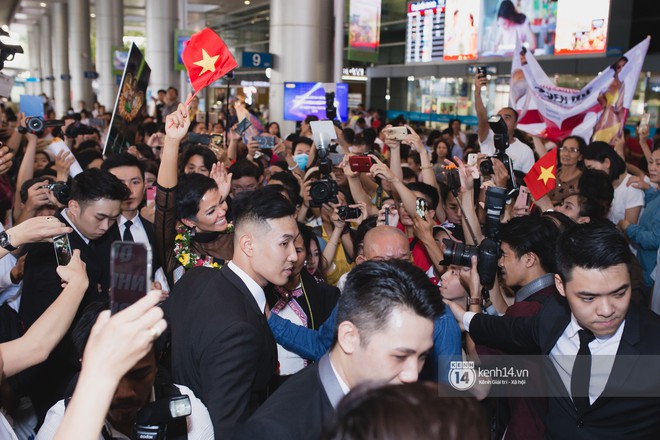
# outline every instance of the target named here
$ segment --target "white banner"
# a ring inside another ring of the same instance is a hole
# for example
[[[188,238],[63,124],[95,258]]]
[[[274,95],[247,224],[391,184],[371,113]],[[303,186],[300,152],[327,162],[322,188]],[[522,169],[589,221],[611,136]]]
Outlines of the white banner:
[[[581,136],[586,140],[601,140],[613,145],[619,139],[623,139],[623,130],[651,37],[647,37],[613,64],[609,66],[579,91],[555,86],[542,69],[533,55],[517,46],[513,59],[511,72],[510,105],[519,113],[518,128],[526,132],[546,138],[558,143],[562,139],[571,135]]]

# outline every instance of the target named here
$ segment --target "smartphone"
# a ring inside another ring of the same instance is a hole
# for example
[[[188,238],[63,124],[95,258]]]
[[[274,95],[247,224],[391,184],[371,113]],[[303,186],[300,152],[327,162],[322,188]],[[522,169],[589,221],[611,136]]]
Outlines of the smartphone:
[[[640,128],[644,127],[648,129],[650,121],[650,113],[643,113],[640,119]]]
[[[259,147],[263,149],[273,149],[275,146],[275,137],[273,136],[264,136],[258,135],[260,136],[255,136],[251,139],[259,143]]]
[[[328,153],[328,157],[332,163],[333,166],[338,166],[342,163],[344,155],[345,154],[339,153],[334,153],[330,152],[332,153]]]
[[[470,166],[476,166],[477,162],[477,153],[469,153],[467,159],[467,165]]]
[[[404,140],[409,133],[408,134],[408,129],[405,127],[392,127],[386,130],[388,130],[388,137],[390,137],[396,140],[400,141]]]
[[[477,69],[477,74],[480,76],[486,76],[486,68],[483,66],[478,66]]]
[[[146,190],[146,200],[148,203],[151,202],[155,201],[157,188],[154,186],[150,187],[149,186]]]
[[[389,206],[386,206],[384,209],[384,217],[385,225],[389,225]]]
[[[349,157],[349,161],[350,169],[354,172],[369,172],[373,164],[371,157],[364,155],[357,156],[353,156]]]
[[[519,192],[514,205],[514,208],[523,209],[528,209],[530,202],[529,195],[530,193],[528,187],[524,186],[519,186]]]
[[[417,198],[416,201],[416,212],[419,217],[424,219],[427,211],[427,207],[426,200],[423,198]]]
[[[248,118],[243,118],[237,125],[237,126],[236,130],[239,135],[243,135],[244,132],[252,125]]]
[[[210,135],[191,132],[191,133],[188,134],[188,140],[190,143],[197,144],[205,145],[205,146],[210,144],[212,139]]]
[[[68,264],[71,260],[72,252],[69,241],[68,234],[64,234],[53,238],[53,243],[56,257],[58,265],[64,266]]]
[[[208,115],[208,120],[209,124],[217,124],[218,122],[218,114],[215,112],[209,112]]]
[[[128,307],[146,295],[151,283],[151,250],[148,244],[142,243],[117,241],[112,244],[110,260],[110,306],[112,315]]]
[[[195,115],[195,121],[201,123],[206,123],[206,113],[201,111],[198,111]]]

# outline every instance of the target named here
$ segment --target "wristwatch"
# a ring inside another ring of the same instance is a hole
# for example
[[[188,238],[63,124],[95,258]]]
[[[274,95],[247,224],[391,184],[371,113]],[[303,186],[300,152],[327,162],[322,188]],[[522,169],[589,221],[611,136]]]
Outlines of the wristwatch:
[[[482,305],[483,303],[483,299],[479,297],[479,298],[468,297],[467,304],[467,306],[468,310],[470,306],[473,305]]]
[[[10,240],[12,239],[6,231],[2,231],[1,233],[0,231],[0,246],[10,252],[15,251],[17,248],[11,244]]]

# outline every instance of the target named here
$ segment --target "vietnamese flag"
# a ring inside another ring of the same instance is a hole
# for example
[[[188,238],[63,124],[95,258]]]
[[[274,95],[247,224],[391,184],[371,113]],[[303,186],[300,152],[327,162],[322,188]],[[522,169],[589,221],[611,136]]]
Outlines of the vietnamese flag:
[[[223,41],[214,31],[209,28],[205,28],[199,32],[193,34],[185,46],[182,53],[182,60],[187,69],[190,80],[196,95],[200,90],[212,83],[230,71],[238,66],[234,58]]]
[[[536,162],[524,178],[524,180],[530,192],[535,200],[538,200],[556,187],[556,182],[557,152],[558,148],[554,148],[543,156],[541,159]]]

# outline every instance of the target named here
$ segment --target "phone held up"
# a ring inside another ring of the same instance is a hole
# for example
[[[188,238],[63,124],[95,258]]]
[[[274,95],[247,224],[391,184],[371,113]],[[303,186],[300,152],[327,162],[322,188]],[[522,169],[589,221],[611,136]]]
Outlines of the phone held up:
[[[149,245],[142,243],[117,241],[112,244],[111,250],[110,273],[110,306],[112,315],[128,307],[146,295],[151,285],[151,261],[152,257]]]
[[[62,234],[64,235],[57,236],[53,238],[53,243],[58,266],[59,265],[64,266],[70,262],[72,256],[72,252],[69,241],[68,234]]]
[[[417,198],[416,201],[416,212],[419,217],[423,219],[424,219],[428,208],[427,207],[426,200],[423,198]]]
[[[252,125],[248,118],[243,118],[237,125],[236,131],[239,135],[243,135],[248,128]]]

